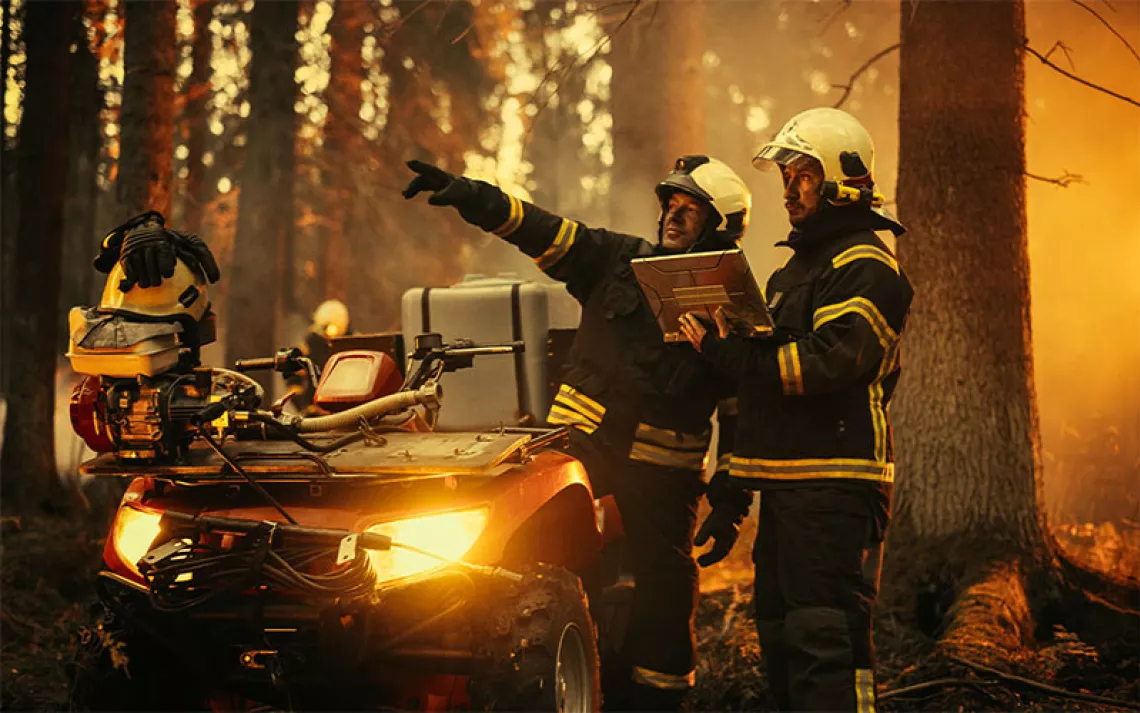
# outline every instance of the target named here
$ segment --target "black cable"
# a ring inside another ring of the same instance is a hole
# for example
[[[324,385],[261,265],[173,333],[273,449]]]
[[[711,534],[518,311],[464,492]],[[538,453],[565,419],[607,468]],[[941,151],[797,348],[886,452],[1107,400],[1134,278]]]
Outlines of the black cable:
[[[252,477],[247,473],[232,459],[226,454],[208,432],[204,426],[199,426],[199,433],[205,441],[219,456],[227,465],[247,481],[256,492],[279,512],[290,524],[297,525],[297,521],[285,510],[281,504]]]

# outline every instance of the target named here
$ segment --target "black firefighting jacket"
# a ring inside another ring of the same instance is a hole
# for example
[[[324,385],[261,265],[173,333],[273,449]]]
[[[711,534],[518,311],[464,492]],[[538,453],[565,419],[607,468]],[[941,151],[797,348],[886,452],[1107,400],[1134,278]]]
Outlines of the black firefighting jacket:
[[[719,338],[712,332],[703,339],[701,353],[722,371],[738,381],[739,421],[730,468],[733,483],[755,488],[824,483],[872,489],[889,498],[894,478],[892,435],[887,409],[900,373],[900,338],[914,291],[892,253],[872,230],[885,228],[880,217],[861,207],[827,208],[803,231],[794,231],[787,244],[795,250],[791,259],[770,277],[765,293],[777,328],[771,339]]]
[[[722,377],[687,344],[667,344],[629,265],[631,259],[655,254],[655,246],[640,238],[590,227],[553,214],[477,181],[484,215],[467,214],[467,219],[520,248],[548,275],[562,282],[583,307],[581,323],[569,353],[561,384],[547,418],[549,423],[576,427],[611,453],[647,463],[696,471],[701,470],[710,440],[711,417],[722,398],[727,400],[721,411],[721,450],[729,451],[735,423],[730,414],[730,380]]]

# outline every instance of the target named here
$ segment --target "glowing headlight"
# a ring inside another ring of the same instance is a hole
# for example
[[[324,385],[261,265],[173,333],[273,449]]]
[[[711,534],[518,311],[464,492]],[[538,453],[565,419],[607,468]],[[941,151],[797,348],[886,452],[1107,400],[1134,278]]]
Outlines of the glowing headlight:
[[[439,556],[448,560],[457,560],[467,553],[483,530],[488,516],[484,509],[460,511],[377,524],[368,528],[369,532],[381,533],[390,537],[395,541]],[[394,547],[386,551],[369,551],[368,555],[379,583],[423,573],[446,565],[440,559],[402,548]]]
[[[134,572],[138,572],[137,563],[150,549],[160,530],[161,513],[143,511],[127,506],[120,509],[113,528],[113,541],[116,552]]]

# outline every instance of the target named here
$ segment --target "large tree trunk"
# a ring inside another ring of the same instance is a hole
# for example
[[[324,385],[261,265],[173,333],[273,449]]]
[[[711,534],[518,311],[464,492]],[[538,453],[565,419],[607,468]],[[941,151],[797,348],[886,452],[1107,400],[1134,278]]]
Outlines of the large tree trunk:
[[[12,298],[12,285],[10,269],[12,265],[11,252],[15,247],[17,210],[15,210],[15,161],[14,143],[7,138],[9,124],[6,112],[0,110],[0,204],[6,207],[0,211],[0,314],[6,314]],[[0,77],[5,87],[10,59],[9,39],[12,5],[11,0],[0,0],[0,10],[3,14],[3,22],[0,28]],[[7,395],[10,372],[10,360],[7,356],[11,348],[9,329],[10,319],[0,319],[0,395]]]
[[[917,290],[904,340],[905,367],[892,413],[898,436],[899,471],[887,569],[897,594],[925,585],[958,597],[955,618],[970,618],[971,605],[984,605],[985,595],[972,587],[1010,592],[1029,568],[1043,562],[1048,549],[1044,535],[1037,418],[1031,348],[1025,188],[1024,71],[1019,45],[1024,33],[1023,0],[903,2],[900,95],[899,215],[911,232],[899,241],[899,255]],[[1014,645],[1024,633],[1025,617],[1010,615],[1015,625],[1004,643]]]
[[[255,3],[250,20],[251,43],[249,141],[241,174],[237,238],[234,245],[234,257],[229,276],[230,288],[228,307],[226,354],[229,360],[269,356],[275,352],[279,291],[283,289],[280,278],[286,271],[281,248],[290,243],[293,226],[293,162],[296,44],[294,38],[297,26],[298,8],[297,2],[283,1]]]
[[[203,159],[208,129],[207,122],[211,85],[211,69],[210,64],[212,35],[209,27],[214,4],[208,0],[196,0],[193,4],[193,20],[195,32],[191,53],[192,70],[186,85],[184,111],[180,124],[181,139],[187,147],[186,164],[187,170],[183,185],[182,227],[189,232],[200,233],[202,228],[202,217],[206,201],[206,168]]]
[[[614,158],[612,219],[613,228],[652,238],[659,207],[651,189],[671,169],[674,159],[682,155],[705,153],[705,79],[702,65],[705,7],[703,1],[679,2],[667,0],[653,0],[638,8],[627,24],[615,34],[610,56],[613,67],[612,94]]]
[[[339,299],[353,307],[354,298],[361,294],[359,276],[366,273],[367,265],[361,263],[360,242],[371,236],[363,236],[356,220],[360,212],[355,209],[358,201],[364,200],[364,195],[357,185],[366,172],[363,164],[365,144],[361,131],[359,115],[361,105],[362,51],[365,25],[375,19],[369,4],[357,2],[338,2],[329,26],[331,63],[329,84],[326,95],[329,111],[325,126],[324,156],[326,176],[333,195],[333,227],[327,238],[324,262],[326,292],[324,297]]]
[[[133,214],[148,210],[157,210],[169,216],[171,205],[173,148],[174,79],[176,52],[175,33],[176,3],[147,0],[127,0],[124,4],[125,40],[123,96],[118,184],[119,200],[123,209]]]
[[[32,2],[26,8],[24,36],[27,50],[27,67],[23,122],[18,151],[19,199],[18,236],[11,253],[12,301],[4,305],[4,321],[12,320],[7,334],[18,337],[19,349],[9,349],[4,356],[16,378],[12,379],[0,466],[4,508],[19,512],[58,495],[59,485],[54,462],[54,375],[57,358],[56,339],[57,292],[59,288],[65,186],[62,177],[66,174],[69,136],[69,44],[79,38],[78,25],[81,8],[78,2]]]
[[[68,339],[67,312],[74,305],[90,305],[97,297],[96,272],[91,266],[100,236],[95,221],[99,193],[96,181],[101,146],[100,115],[103,97],[98,85],[97,62],[85,37],[69,57],[72,64],[71,85],[71,108],[69,164],[66,181],[65,218],[62,254],[62,278],[59,296],[60,313],[58,321],[60,332],[59,344],[61,351],[66,348]]]

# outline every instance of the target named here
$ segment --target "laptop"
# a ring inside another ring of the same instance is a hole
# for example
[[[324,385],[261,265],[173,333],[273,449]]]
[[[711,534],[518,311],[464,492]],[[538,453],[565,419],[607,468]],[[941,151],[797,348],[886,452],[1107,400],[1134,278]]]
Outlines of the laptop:
[[[710,326],[714,324],[714,314],[718,308],[724,308],[732,331],[746,337],[764,336],[773,332],[773,322],[762,293],[742,250],[733,250],[638,258],[631,260],[632,269],[667,342],[685,342],[678,320],[683,313],[694,312]]]

